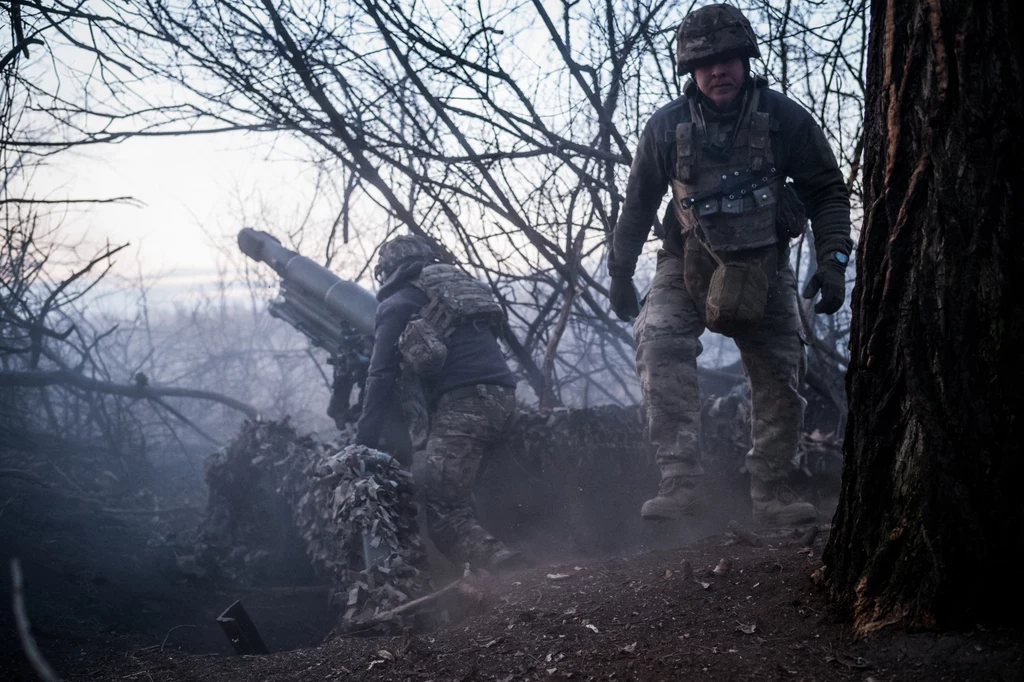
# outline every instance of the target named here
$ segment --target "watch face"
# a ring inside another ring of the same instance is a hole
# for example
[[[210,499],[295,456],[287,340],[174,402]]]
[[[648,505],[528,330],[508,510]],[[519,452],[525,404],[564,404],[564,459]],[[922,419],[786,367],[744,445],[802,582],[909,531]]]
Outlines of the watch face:
[[[848,264],[849,260],[849,256],[841,252],[835,252],[834,257],[837,261],[844,265]]]

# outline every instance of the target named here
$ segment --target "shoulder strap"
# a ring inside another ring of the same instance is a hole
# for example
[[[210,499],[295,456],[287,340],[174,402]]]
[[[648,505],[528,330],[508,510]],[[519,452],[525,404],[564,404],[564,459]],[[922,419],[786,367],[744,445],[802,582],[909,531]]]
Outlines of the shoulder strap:
[[[443,337],[454,319],[453,314],[444,303],[442,299],[437,296],[435,290],[424,281],[424,274],[421,270],[420,275],[411,281],[412,285],[427,295],[428,301],[418,313],[418,317],[428,321]]]
[[[721,257],[712,249],[704,232],[703,226],[698,223],[694,230],[694,235],[697,240],[719,267],[723,267],[724,263]]]
[[[693,178],[693,170],[695,159],[693,138],[695,125],[692,121],[678,124],[675,131],[676,153],[676,169],[678,180],[689,183]]]
[[[774,163],[773,153],[770,142],[771,119],[768,113],[758,111],[758,106],[760,101],[761,87],[756,87],[752,96],[750,122],[749,142],[751,170],[761,171],[770,166]]]

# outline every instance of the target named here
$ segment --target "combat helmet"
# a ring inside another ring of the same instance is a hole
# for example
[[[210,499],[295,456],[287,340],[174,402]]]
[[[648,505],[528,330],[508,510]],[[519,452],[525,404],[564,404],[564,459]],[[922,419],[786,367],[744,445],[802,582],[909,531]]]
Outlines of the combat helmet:
[[[378,261],[374,269],[374,278],[382,284],[403,262],[417,260],[432,262],[437,260],[437,255],[427,240],[415,235],[400,235],[384,243],[380,248]]]
[[[705,6],[695,10],[686,15],[679,27],[676,38],[677,50],[676,58],[677,72],[681,75],[692,71],[694,63],[712,57],[729,53],[748,58],[759,58],[760,54],[755,36],[750,23],[738,9],[730,5],[722,3]]]

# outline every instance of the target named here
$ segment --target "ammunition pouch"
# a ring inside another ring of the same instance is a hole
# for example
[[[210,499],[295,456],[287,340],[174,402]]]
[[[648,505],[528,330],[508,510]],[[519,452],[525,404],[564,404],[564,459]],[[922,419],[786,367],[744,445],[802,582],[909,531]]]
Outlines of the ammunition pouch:
[[[443,368],[447,359],[447,346],[443,337],[431,320],[425,317],[421,317],[408,323],[400,337],[398,346],[403,359],[412,370],[422,377],[429,377],[438,374]]]
[[[441,264],[432,264],[425,267],[414,284],[428,296],[429,301],[420,312],[417,318],[408,323],[399,340],[399,349],[405,363],[421,377],[431,377],[441,372],[447,360],[447,341],[457,326],[464,323],[485,324],[497,330],[504,320],[503,312],[487,287],[451,265]]]

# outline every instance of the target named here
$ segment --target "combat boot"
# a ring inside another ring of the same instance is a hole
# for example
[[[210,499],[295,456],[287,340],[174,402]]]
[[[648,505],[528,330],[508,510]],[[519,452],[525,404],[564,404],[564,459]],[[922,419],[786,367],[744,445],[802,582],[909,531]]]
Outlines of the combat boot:
[[[811,503],[804,501],[784,482],[767,482],[751,477],[751,495],[753,511],[753,522],[773,526],[787,526],[814,523],[817,519],[817,510]]]
[[[704,499],[697,491],[698,478],[693,476],[670,476],[662,479],[658,496],[645,502],[641,508],[641,517],[646,520],[672,520],[697,514],[703,509]]]
[[[493,573],[502,573],[520,570],[525,568],[529,568],[532,564],[521,552],[503,547],[492,554],[485,566],[486,570]]]

